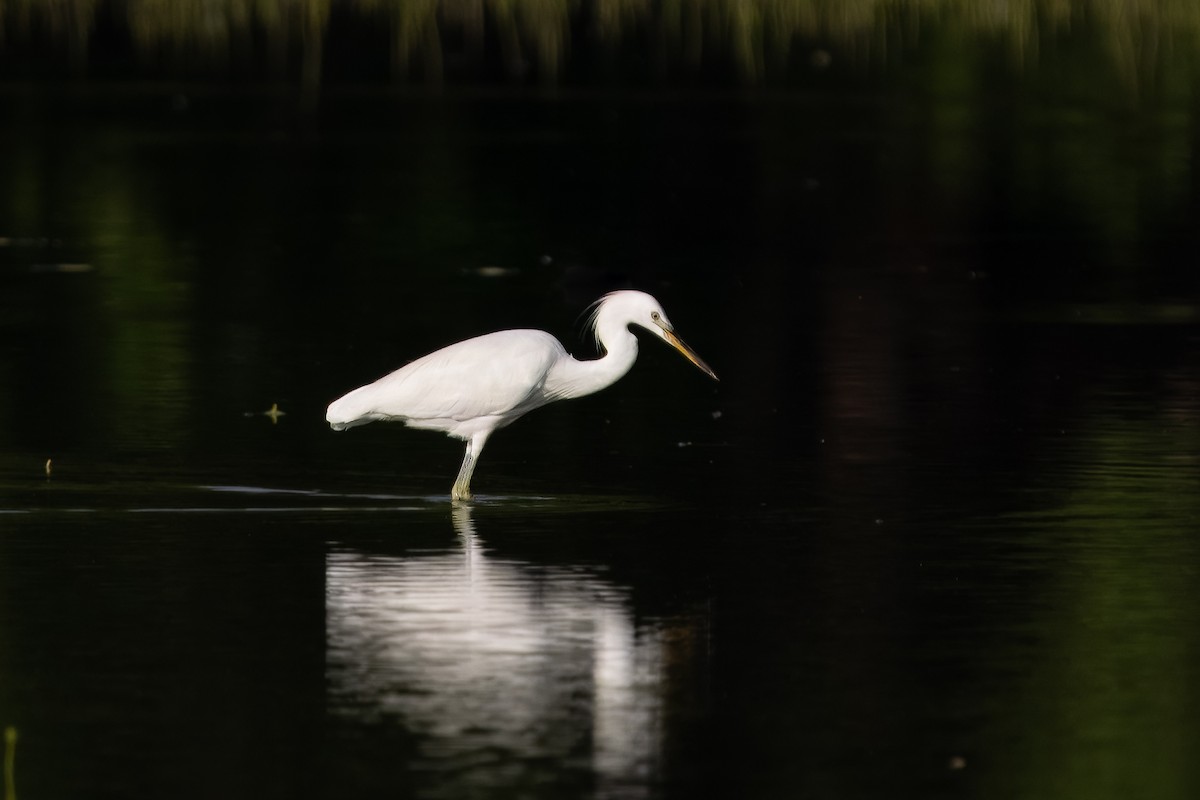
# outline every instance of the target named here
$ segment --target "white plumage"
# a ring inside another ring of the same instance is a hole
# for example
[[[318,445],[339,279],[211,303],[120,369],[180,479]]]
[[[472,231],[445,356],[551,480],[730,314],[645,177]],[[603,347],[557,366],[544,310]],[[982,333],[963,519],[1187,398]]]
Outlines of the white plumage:
[[[326,420],[338,431],[375,421],[401,421],[411,427],[441,431],[468,442],[464,461],[451,492],[453,500],[470,500],[470,480],[476,462],[490,434],[532,410],[556,400],[583,396],[606,388],[628,372],[636,359],[638,344],[628,326],[636,324],[668,342],[713,379],[717,378],[711,369],[677,336],[657,300],[641,291],[617,291],[599,300],[589,322],[604,355],[591,361],[576,361],[551,334],[537,330],[506,330],[455,343],[416,360],[370,384],[350,392],[329,405]]]

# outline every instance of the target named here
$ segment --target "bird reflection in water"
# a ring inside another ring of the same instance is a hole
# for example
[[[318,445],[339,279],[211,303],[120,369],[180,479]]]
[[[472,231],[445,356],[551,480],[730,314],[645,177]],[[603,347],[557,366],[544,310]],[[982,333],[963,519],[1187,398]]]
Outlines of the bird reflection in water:
[[[469,506],[457,506],[451,513],[461,549],[404,556],[373,556],[343,549],[327,555],[327,666],[333,707],[370,723],[396,722],[420,742],[417,759],[407,768],[438,775],[439,792],[453,797],[453,790],[561,779],[569,772],[597,786],[622,787],[622,794],[639,795],[638,787],[650,787],[660,771],[664,682],[664,639],[659,629],[635,626],[623,589],[575,569],[539,566],[493,555],[476,536]]]

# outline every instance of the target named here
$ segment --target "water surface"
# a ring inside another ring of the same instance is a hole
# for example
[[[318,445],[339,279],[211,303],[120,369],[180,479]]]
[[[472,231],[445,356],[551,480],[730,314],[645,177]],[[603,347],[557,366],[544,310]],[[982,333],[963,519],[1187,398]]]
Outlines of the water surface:
[[[0,261],[0,722],[18,728],[17,787],[20,796],[471,797],[1192,797],[1197,790],[1198,494],[1200,336],[1189,232],[1173,225],[1195,202],[1189,167],[1158,157],[1191,135],[1177,115],[1118,116],[1021,95],[909,105],[884,92],[848,95],[326,91],[316,113],[280,93],[159,85],[128,91],[73,86],[40,93],[4,89],[3,238]],[[493,438],[475,476],[476,504],[455,508],[447,497],[462,452],[443,436],[378,424],[335,435],[321,419],[330,399],[444,343],[508,325],[543,327],[586,356],[577,318],[602,291],[632,283],[659,296],[682,334],[723,378],[717,385],[650,340],[630,376],[600,395],[542,409]]]

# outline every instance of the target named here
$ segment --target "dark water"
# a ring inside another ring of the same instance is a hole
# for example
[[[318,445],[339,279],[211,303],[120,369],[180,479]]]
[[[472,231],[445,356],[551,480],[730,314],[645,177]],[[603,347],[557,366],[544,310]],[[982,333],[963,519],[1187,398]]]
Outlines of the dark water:
[[[1200,654],[1200,333],[1190,220],[1196,206],[1191,124],[1172,112],[1123,115],[1015,96],[909,104],[892,95],[329,91],[309,114],[286,91],[71,86],[4,90],[0,150],[0,646],[0,722],[17,728],[16,791],[22,797],[1193,797],[1200,788],[1197,665]],[[584,354],[577,317],[603,291],[628,284],[656,293],[684,337],[722,376],[717,385],[651,341],[630,376],[599,395],[541,410],[494,437],[479,466],[470,509],[447,502],[460,447],[438,435],[379,425],[333,434],[322,415],[329,399],[443,343],[504,326],[544,327]]]

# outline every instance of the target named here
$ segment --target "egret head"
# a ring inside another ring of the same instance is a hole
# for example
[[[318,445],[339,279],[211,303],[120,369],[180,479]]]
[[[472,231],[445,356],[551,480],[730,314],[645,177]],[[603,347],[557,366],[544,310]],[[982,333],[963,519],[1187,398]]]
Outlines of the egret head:
[[[630,325],[637,325],[664,340],[705,373],[717,381],[717,377],[711,368],[685,343],[674,333],[674,329],[660,303],[648,293],[632,290],[623,290],[610,293],[598,301],[591,315],[589,323],[599,343],[604,330],[611,325],[624,328]]]

